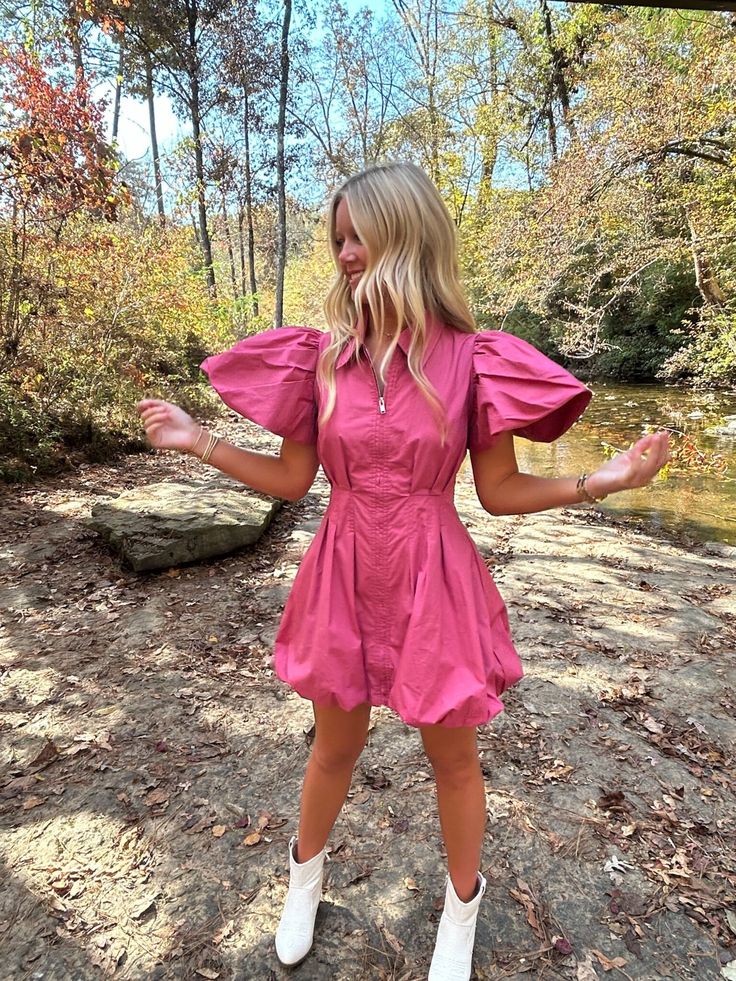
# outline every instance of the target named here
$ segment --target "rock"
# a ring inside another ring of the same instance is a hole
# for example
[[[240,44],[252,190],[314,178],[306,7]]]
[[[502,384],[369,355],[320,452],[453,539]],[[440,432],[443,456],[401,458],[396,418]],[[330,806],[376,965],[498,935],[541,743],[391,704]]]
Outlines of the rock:
[[[243,486],[233,482],[212,481],[198,484],[170,483],[154,484],[123,493],[113,501],[94,505],[88,525],[98,531],[135,571],[156,570],[226,554],[258,540],[282,504],[278,501],[264,501],[236,488]]]
[[[723,436],[736,438],[736,415],[729,415],[724,418],[724,424],[722,425],[711,427],[705,430],[704,431],[706,435]]]
[[[50,588],[46,583],[30,581],[21,585],[0,589],[0,610],[7,610],[14,611],[26,609],[41,609],[49,605],[53,599]]]
[[[725,558],[736,558],[736,547],[720,542],[706,542],[704,545],[705,550],[708,554],[715,555]]]

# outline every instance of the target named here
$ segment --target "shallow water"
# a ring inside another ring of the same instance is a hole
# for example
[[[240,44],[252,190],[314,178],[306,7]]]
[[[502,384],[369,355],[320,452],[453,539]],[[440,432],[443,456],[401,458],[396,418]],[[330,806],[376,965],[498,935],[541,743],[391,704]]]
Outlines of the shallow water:
[[[582,420],[567,434],[552,445],[533,443],[523,439],[515,441],[520,470],[547,476],[589,473],[605,460],[603,443],[624,449],[642,435],[644,425],[666,426],[691,435],[699,449],[724,455],[728,463],[727,476],[721,477],[673,472],[666,480],[658,479],[650,487],[616,494],[597,506],[606,511],[638,518],[651,527],[686,535],[698,541],[719,541],[736,546],[736,438],[706,436],[703,431],[722,422],[725,416],[736,414],[736,392],[705,392],[659,385],[615,385],[597,384],[592,386],[594,397]]]

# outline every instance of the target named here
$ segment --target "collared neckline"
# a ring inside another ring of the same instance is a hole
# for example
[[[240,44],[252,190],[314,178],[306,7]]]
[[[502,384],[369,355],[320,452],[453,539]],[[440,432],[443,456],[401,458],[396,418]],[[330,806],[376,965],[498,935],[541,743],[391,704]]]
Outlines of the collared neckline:
[[[429,335],[428,344],[425,356],[425,360],[429,359],[438,342],[442,331],[448,329],[435,317],[427,312],[427,323]],[[336,368],[342,367],[354,354],[358,335],[357,334],[345,345],[336,362]],[[410,348],[412,332],[410,327],[406,326],[399,334],[397,347],[401,349],[407,357]]]

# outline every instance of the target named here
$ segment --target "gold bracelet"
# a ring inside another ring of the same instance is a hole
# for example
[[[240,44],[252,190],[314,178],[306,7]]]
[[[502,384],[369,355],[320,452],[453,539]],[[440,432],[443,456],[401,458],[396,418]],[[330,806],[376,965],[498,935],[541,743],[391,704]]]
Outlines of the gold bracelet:
[[[219,438],[216,436],[211,434],[207,447],[201,458],[202,463],[207,464],[214,450],[219,442]]]
[[[579,496],[583,498],[587,502],[593,504],[603,501],[607,495],[599,497],[592,496],[585,485],[589,475],[587,473],[583,473],[577,480],[576,489]]]
[[[196,456],[196,448],[201,439],[205,432],[204,427],[200,425],[199,429],[199,433],[194,443],[188,452]]]

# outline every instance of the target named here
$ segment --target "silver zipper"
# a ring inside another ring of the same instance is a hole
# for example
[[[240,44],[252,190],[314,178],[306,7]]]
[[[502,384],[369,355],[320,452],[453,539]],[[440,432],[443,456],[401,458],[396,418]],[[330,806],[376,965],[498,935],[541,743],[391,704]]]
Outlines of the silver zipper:
[[[380,414],[385,414],[386,410],[385,398],[381,393],[378,379],[370,353],[366,349],[376,385],[376,389],[378,397],[378,405]]]

